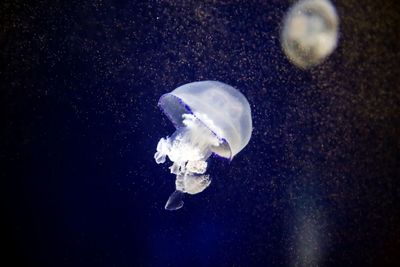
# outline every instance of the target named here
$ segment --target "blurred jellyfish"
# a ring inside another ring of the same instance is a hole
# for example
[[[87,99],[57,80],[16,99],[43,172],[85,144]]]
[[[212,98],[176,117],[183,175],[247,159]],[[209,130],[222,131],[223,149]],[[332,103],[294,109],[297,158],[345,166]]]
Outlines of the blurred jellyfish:
[[[176,190],[169,198],[164,209],[175,210],[183,206],[183,193],[196,194],[201,192],[210,185],[211,181],[209,175],[205,174],[207,167],[207,160],[212,153],[216,154],[224,158],[231,159],[246,146],[250,139],[252,130],[251,110],[248,101],[239,91],[228,85],[217,81],[203,81],[186,84],[177,88],[171,92],[163,95],[160,99],[158,104],[177,129],[172,136],[160,139],[157,146],[157,151],[154,156],[156,163],[164,163],[167,156],[173,163],[169,170],[176,175]]]
[[[338,36],[338,17],[334,6],[327,0],[299,0],[289,11],[284,18],[283,29],[281,36],[281,41],[284,52],[291,62],[300,68],[305,69],[317,65],[322,62],[325,58],[331,54],[336,47]]]

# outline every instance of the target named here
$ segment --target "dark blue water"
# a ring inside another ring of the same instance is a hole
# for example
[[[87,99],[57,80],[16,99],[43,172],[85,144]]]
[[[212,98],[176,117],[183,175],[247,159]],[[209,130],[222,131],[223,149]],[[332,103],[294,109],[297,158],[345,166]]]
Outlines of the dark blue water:
[[[323,64],[308,71],[300,71],[287,60],[281,50],[279,37],[282,18],[290,4],[285,1],[87,1],[6,1],[0,5],[1,105],[3,126],[0,134],[3,220],[7,255],[15,265],[32,266],[357,266],[393,264],[398,262],[400,245],[399,179],[399,55],[397,33],[399,13],[393,0],[378,4],[368,0],[361,9],[357,1],[334,1],[339,12],[341,32],[338,49]],[[165,201],[174,189],[174,176],[168,173],[168,165],[157,165],[153,158],[158,140],[174,132],[173,126],[157,107],[158,97],[183,84],[201,80],[218,80],[238,88],[249,100],[253,115],[253,135],[248,146],[229,162],[216,157],[211,159],[209,171],[213,180],[209,188],[200,194],[185,198],[184,208],[174,212],[164,210]]]

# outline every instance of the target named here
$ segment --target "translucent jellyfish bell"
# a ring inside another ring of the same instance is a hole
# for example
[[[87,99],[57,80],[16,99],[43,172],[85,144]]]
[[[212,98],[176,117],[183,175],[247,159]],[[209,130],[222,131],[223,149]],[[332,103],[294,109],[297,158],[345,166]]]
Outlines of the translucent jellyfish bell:
[[[157,151],[154,156],[157,163],[164,163],[167,157],[172,161],[171,172],[176,175],[176,190],[167,201],[165,208],[169,210],[176,210],[183,206],[183,193],[194,194],[201,192],[212,183],[209,175],[205,174],[207,167],[207,160],[212,153],[216,154],[224,158],[231,159],[246,146],[250,139],[252,131],[252,125],[250,105],[244,95],[234,88],[226,84],[216,81],[203,81],[186,84],[177,88],[171,92],[163,95],[159,101],[159,105],[177,129],[170,137],[161,138],[157,146]]]
[[[334,6],[327,0],[299,0],[289,11],[285,17],[283,25],[283,30],[281,36],[282,47],[289,60],[297,66],[304,69],[317,65],[333,52],[337,45],[338,33],[338,17]]]

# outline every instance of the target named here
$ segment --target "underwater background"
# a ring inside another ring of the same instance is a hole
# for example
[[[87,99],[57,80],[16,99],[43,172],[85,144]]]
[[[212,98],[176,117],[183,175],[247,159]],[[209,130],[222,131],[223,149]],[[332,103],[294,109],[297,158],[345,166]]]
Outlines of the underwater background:
[[[0,3],[0,74],[2,126],[0,133],[1,188],[4,253],[9,266],[375,266],[394,265],[400,261],[399,157],[400,133],[400,56],[399,43],[400,9],[397,1],[332,1],[338,12],[340,33],[337,49],[321,65],[302,71],[288,61],[281,49],[280,36],[284,15],[294,1],[224,1],[99,1],[17,1],[5,0]],[[153,158],[159,138],[170,135],[175,128],[157,106],[159,97],[186,83],[201,80],[218,80],[240,89],[251,105],[254,130],[250,142],[231,162],[215,157],[210,160],[208,172],[213,179],[210,187],[200,194],[185,198],[185,207],[173,212],[164,210],[165,202],[175,186],[167,165],[157,165]]]

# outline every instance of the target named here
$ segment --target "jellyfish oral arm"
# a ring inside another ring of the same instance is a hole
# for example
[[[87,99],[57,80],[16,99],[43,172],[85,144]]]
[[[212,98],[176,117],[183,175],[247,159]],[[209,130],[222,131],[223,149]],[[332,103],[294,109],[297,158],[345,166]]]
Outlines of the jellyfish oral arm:
[[[168,138],[167,139],[161,138],[157,146],[157,151],[154,156],[155,160],[157,164],[164,163],[166,159],[166,156],[168,153],[170,145]]]
[[[196,194],[201,192],[210,185],[211,181],[209,175],[205,175],[207,167],[207,160],[211,154],[211,148],[219,146],[222,141],[192,114],[183,114],[183,127],[178,128],[174,134],[170,137],[165,138],[161,138],[157,146],[157,151],[154,156],[155,160],[158,164],[165,163],[167,156],[173,163],[170,169],[171,173],[176,175],[176,190],[185,193],[192,194]],[[182,207],[179,205],[172,205],[176,209]],[[169,202],[176,198],[171,195]],[[173,196],[177,195],[174,191]]]

